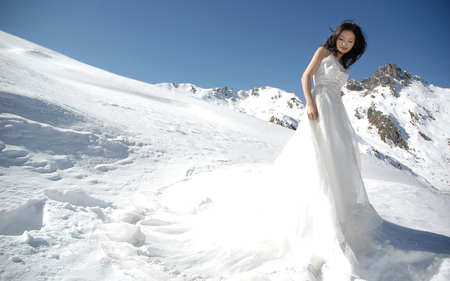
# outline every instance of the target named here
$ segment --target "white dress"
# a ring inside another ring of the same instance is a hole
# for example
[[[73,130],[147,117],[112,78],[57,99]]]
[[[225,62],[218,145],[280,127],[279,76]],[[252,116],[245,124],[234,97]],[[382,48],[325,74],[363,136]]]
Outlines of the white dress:
[[[352,280],[357,262],[353,252],[363,252],[371,246],[370,232],[382,222],[369,202],[361,175],[357,139],[341,100],[341,89],[348,77],[348,73],[333,55],[328,55],[321,63],[314,77],[314,87],[312,94],[318,109],[319,119],[311,122],[305,114],[297,130],[271,168],[263,173],[238,176],[228,179],[234,187],[229,187],[226,192],[234,193],[238,192],[239,196],[218,200],[206,198],[194,208],[177,209],[182,193],[195,193],[193,186],[175,187],[162,194],[160,203],[165,212],[157,212],[138,223],[145,236],[145,240],[139,248],[140,254],[157,261],[170,270],[191,276],[199,275],[203,278],[225,278],[243,276],[241,280],[269,280],[281,272],[295,272],[300,280]]]

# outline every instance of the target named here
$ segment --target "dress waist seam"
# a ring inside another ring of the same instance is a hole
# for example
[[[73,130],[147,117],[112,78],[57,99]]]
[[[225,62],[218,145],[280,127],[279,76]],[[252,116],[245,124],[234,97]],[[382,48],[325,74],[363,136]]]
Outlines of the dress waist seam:
[[[336,87],[331,85],[325,84],[318,84],[320,85],[315,85],[314,90],[328,90],[333,93],[337,95],[337,96],[341,96],[341,88],[343,87]]]

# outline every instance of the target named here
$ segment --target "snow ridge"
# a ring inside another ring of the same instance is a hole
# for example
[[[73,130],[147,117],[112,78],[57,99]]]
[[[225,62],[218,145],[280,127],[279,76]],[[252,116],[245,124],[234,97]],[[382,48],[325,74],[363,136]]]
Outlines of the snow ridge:
[[[249,90],[243,90],[235,91],[226,87],[220,87],[208,89],[204,89],[189,83],[162,83],[155,86],[174,92],[188,94],[196,98],[200,99],[230,108],[233,110],[245,113],[263,120],[283,126],[294,130],[297,128],[304,111],[304,105],[297,95],[285,91],[280,89],[267,86],[256,88]]]

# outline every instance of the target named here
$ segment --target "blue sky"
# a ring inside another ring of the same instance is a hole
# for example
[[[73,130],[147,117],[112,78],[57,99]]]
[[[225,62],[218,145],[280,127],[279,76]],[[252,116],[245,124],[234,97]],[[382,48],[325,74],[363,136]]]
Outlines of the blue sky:
[[[79,0],[74,1],[54,0],[0,0],[0,30],[4,31],[57,51],[85,63],[128,77],[150,83],[172,82],[191,83],[203,88],[222,87],[244,90],[267,85],[283,89],[303,97],[300,78],[315,51],[330,34],[329,27],[335,28],[343,19],[354,20],[362,26],[367,36],[369,47],[363,58],[350,68],[350,79],[360,80],[371,76],[377,68],[391,62],[414,75],[419,75],[427,82],[442,87],[450,87],[450,4],[448,0],[372,1],[358,0],[338,1],[250,0],[162,0],[158,1]]]

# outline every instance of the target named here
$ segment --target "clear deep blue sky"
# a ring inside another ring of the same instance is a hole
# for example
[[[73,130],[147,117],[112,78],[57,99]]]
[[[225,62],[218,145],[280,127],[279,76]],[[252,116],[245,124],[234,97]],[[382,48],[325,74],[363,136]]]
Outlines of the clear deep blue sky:
[[[250,0],[162,0],[158,1],[132,0],[71,0],[0,0],[0,30],[4,31],[54,50],[85,63],[128,77],[150,83],[172,82],[191,83],[203,88],[222,87],[244,90],[267,85],[293,92],[303,98],[300,78],[315,51],[330,34],[329,27],[335,27],[344,19],[354,20],[362,26],[367,36],[369,46],[365,55],[350,70],[350,79],[360,80],[371,76],[377,68],[391,62],[414,75],[420,75],[426,82],[442,87],[450,87],[450,1],[446,0],[378,0],[338,1]]]

